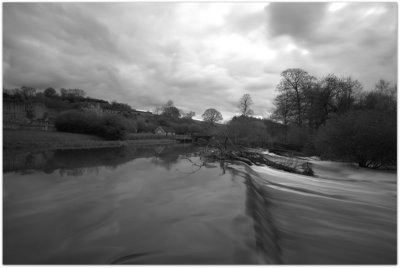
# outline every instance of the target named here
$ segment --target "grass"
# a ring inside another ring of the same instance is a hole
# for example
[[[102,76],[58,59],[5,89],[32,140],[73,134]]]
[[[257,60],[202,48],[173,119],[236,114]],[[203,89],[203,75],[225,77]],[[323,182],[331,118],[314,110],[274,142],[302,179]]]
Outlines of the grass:
[[[106,140],[100,137],[92,135],[61,132],[49,132],[25,130],[3,130],[3,150],[29,150],[34,151],[38,150],[59,149],[71,149],[94,148],[100,148],[124,146],[138,144],[163,144],[176,142],[173,140],[140,140],[118,141],[114,141]]]

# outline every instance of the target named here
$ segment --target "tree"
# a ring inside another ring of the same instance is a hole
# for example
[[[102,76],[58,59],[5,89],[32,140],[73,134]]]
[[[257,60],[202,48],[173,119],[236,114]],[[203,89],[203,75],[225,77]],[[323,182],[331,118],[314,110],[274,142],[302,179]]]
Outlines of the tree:
[[[206,110],[205,111],[202,116],[202,117],[204,121],[209,123],[213,126],[214,126],[216,122],[223,120],[223,118],[220,112],[213,108],[210,108]]]
[[[180,117],[181,113],[178,108],[175,107],[173,102],[172,100],[168,100],[166,104],[162,107],[162,115],[168,117],[172,119],[177,119]]]
[[[274,103],[274,104],[276,108],[271,117],[271,119],[277,120],[282,122],[284,126],[285,136],[285,143],[287,140],[287,129],[292,113],[292,112],[290,108],[290,100],[289,93],[288,91],[284,91],[275,98]]]
[[[344,113],[350,110],[354,103],[355,103],[357,96],[361,92],[362,88],[362,87],[361,83],[357,80],[355,80],[350,77],[345,77],[347,78],[341,78],[339,82],[338,88],[336,92],[335,98],[336,112],[339,113]]]
[[[356,106],[359,110],[376,110],[388,113],[388,116],[396,116],[397,106],[396,86],[391,87],[389,82],[387,82],[381,79],[376,85],[375,90],[365,93],[360,99]]]
[[[254,114],[254,112],[250,107],[253,103],[252,99],[250,95],[251,94],[244,94],[241,98],[238,105],[240,114],[245,117],[250,116]]]
[[[163,115],[172,119],[178,119],[180,117],[180,113],[179,109],[173,106],[169,107],[164,108],[162,115]]]
[[[287,69],[281,73],[282,78],[280,82],[277,87],[281,93],[286,92],[286,93],[290,100],[288,103],[290,104],[290,110],[294,111],[296,115],[296,122],[298,126],[302,126],[303,122],[304,112],[304,104],[305,106],[304,97],[304,92],[310,87],[312,82],[315,78],[310,75],[305,71],[301,69],[296,68],[292,69]]]
[[[378,83],[375,86],[375,90],[381,93],[382,94],[389,96],[393,99],[397,99],[397,85],[391,86],[391,83],[382,79],[380,79]]]
[[[57,95],[57,93],[55,89],[51,87],[47,88],[44,92],[44,94],[45,96],[50,98],[56,95]]]
[[[330,74],[320,80],[317,80],[306,72],[300,69],[289,69],[281,73],[283,77],[277,87],[280,93],[276,98],[274,102],[276,109],[273,114],[273,119],[277,119],[281,121],[286,125],[294,123],[301,127],[307,124],[308,127],[317,129],[322,125],[324,125],[332,113],[344,113],[350,110],[354,105],[362,88],[360,82],[349,77],[343,78],[338,78],[335,74]]]
[[[387,164],[395,164],[397,155],[396,148],[397,139],[396,130],[396,116],[389,116],[384,112],[373,110],[365,111],[353,111],[338,115],[328,121],[326,126],[322,127],[318,132],[315,142],[315,146],[318,153],[329,158],[334,158],[344,160],[356,161],[360,167],[367,167],[378,168]]]
[[[36,93],[36,89],[32,87],[28,87],[24,86],[20,89],[22,89],[22,93],[25,98],[28,99],[32,98]]]
[[[315,83],[304,92],[306,105],[305,106],[306,111],[305,112],[306,118],[308,122],[309,127],[314,127],[317,129],[322,125],[324,125],[329,116],[330,113],[337,111],[337,108],[334,102],[339,88],[340,79],[333,74],[330,74]]]
[[[381,92],[385,92],[389,90],[390,88],[390,82],[383,80],[385,79],[380,79],[375,85],[375,89]]]
[[[192,119],[193,116],[195,116],[195,112],[191,111],[189,112],[183,115],[185,116],[182,116],[186,119]]]

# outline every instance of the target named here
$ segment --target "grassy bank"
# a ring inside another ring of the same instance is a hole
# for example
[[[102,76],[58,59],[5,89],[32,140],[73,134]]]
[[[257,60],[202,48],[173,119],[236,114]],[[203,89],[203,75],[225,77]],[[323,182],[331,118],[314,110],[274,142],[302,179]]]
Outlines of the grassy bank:
[[[7,151],[10,150],[32,150],[30,151],[53,149],[71,149],[94,148],[102,148],[115,147],[139,144],[155,144],[153,145],[175,143],[175,140],[159,140],[161,139],[153,140],[138,140],[116,141],[105,140],[103,138],[92,135],[81,134],[61,132],[48,132],[24,130],[3,130],[3,150]]]

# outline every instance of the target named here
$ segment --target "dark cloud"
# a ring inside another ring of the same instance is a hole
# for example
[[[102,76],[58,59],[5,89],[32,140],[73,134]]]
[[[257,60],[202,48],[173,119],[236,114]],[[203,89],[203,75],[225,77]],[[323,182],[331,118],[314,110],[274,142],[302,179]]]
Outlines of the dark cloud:
[[[288,2],[273,2],[268,6],[267,10],[269,17],[269,21],[268,19],[270,34],[273,36],[288,35],[300,41],[303,41],[313,34],[316,29],[320,26],[324,18],[327,3],[317,3],[313,2],[308,3],[294,2],[296,3]]]
[[[259,3],[255,6],[249,10],[249,3],[238,3],[235,9],[231,9],[229,13],[225,17],[227,23],[227,27],[230,31],[238,32],[245,35],[257,28],[264,25],[267,21],[267,14],[266,10],[267,4]]]
[[[89,96],[128,103],[134,108],[150,110],[171,98],[180,109],[195,111],[199,118],[204,110],[211,107],[219,109],[227,119],[236,113],[238,100],[245,93],[250,93],[255,103],[253,108],[258,115],[267,115],[272,108],[272,100],[276,94],[275,87],[280,79],[280,73],[287,68],[301,68],[318,77],[331,73],[350,75],[359,80],[369,88],[381,77],[396,82],[397,70],[397,5],[393,3],[346,3],[340,8],[332,9],[331,3],[193,3],[3,3],[3,87],[33,86],[41,90],[51,86],[57,88],[83,88]]]

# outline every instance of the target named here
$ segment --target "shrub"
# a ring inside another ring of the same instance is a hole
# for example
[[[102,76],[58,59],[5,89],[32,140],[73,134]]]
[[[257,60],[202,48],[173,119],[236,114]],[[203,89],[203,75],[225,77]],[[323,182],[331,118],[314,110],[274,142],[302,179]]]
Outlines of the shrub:
[[[117,115],[106,115],[100,118],[99,135],[107,139],[113,140],[117,140],[124,139],[126,134],[128,131],[128,125],[123,118]]]
[[[114,140],[118,140],[125,139],[126,134],[129,132],[135,132],[135,124],[124,118],[118,115],[108,115],[100,116],[94,113],[78,111],[79,110],[71,110],[69,111],[63,112],[56,118],[55,125],[58,131],[78,133],[91,134],[103,137],[107,139]]]
[[[315,142],[315,148],[320,155],[330,158],[345,160],[356,161],[360,167],[367,167],[378,168],[388,164],[390,165],[396,163],[396,158],[397,154],[396,149],[397,145],[396,124],[396,116],[387,113],[376,111],[358,111],[344,114],[328,120],[327,125],[318,131]]]

